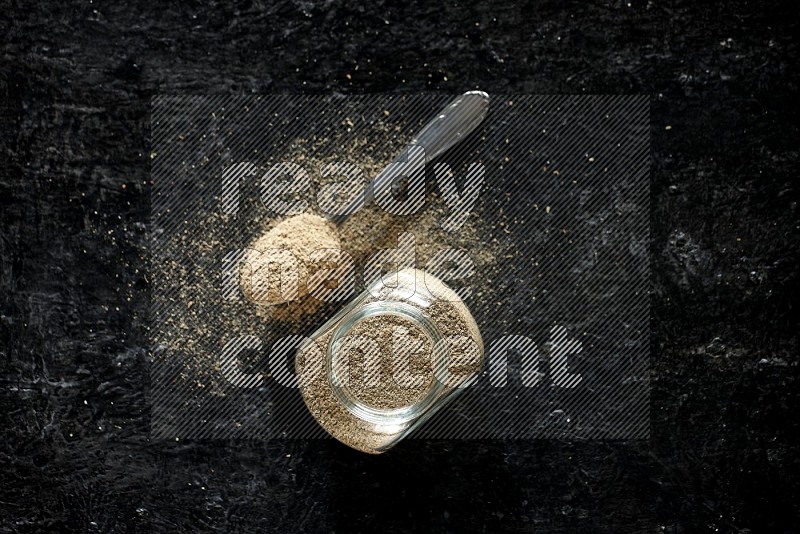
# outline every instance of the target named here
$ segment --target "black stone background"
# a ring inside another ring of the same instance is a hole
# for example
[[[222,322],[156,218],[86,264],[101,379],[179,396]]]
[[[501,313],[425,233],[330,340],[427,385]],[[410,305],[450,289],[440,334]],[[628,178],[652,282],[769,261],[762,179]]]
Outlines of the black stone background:
[[[796,112],[798,8],[793,2],[556,2],[448,4],[311,2],[195,2],[182,7],[143,1],[114,5],[104,2],[24,3],[0,1],[2,126],[0,269],[0,400],[0,530],[7,532],[257,530],[284,532],[792,532],[798,528],[798,357],[797,352],[798,236],[796,171],[799,139]],[[387,456],[368,457],[329,440],[311,441],[155,443],[148,439],[145,238],[148,222],[149,98],[156,93],[441,91],[454,94],[473,87],[503,93],[643,93],[652,95],[653,282],[652,439],[640,442],[480,441],[406,441]]]

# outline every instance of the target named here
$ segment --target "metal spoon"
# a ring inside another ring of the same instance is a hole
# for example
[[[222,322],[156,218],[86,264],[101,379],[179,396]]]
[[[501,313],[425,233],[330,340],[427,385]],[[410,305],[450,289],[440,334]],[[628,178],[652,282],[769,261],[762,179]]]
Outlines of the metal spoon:
[[[347,218],[365,205],[374,201],[375,191],[382,191],[391,186],[397,175],[395,163],[404,163],[414,147],[424,148],[424,164],[428,163],[452,147],[477,128],[488,112],[489,95],[480,91],[469,91],[456,98],[414,136],[408,146],[372,180],[365,190],[360,192],[342,213],[330,218],[337,225],[343,223]],[[278,234],[297,220],[295,216],[280,223],[266,234]],[[258,304],[269,306],[286,302],[301,302],[292,300],[262,301]]]

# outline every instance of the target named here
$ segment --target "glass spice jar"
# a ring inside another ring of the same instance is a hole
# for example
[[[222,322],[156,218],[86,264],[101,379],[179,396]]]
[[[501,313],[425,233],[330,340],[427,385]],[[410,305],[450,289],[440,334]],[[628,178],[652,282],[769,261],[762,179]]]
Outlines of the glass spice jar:
[[[372,454],[384,453],[433,415],[476,379],[484,363],[484,346],[477,324],[464,303],[455,292],[433,275],[416,269],[406,269],[387,275],[376,281],[319,329],[297,351],[296,370],[302,396],[312,415],[329,434],[350,447]]]

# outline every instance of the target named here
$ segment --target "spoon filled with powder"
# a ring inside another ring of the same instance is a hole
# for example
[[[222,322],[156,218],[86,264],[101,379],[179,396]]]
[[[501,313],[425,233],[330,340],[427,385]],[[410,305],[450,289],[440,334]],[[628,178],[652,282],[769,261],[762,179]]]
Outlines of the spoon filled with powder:
[[[310,295],[314,288],[309,279],[318,261],[314,253],[323,249],[341,250],[343,242],[338,229],[349,216],[365,206],[376,202],[376,198],[382,200],[384,205],[393,205],[395,198],[402,195],[409,187],[402,170],[411,158],[418,158],[417,163],[427,164],[462,140],[482,122],[488,110],[489,96],[482,91],[469,91],[456,98],[442,110],[417,133],[407,147],[370,182],[366,189],[356,192],[349,204],[330,220],[308,212],[289,217],[253,240],[243,258],[240,273],[240,287],[245,297],[261,308],[269,309],[288,303],[303,314],[315,311],[322,302]],[[424,173],[417,173],[414,179],[423,181],[410,186],[424,188]],[[401,206],[399,199],[394,205]]]

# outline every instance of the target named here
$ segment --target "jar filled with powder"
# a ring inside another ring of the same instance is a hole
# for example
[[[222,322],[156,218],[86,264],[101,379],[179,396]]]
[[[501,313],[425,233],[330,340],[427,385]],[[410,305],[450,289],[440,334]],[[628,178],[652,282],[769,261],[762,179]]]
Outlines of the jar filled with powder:
[[[459,296],[435,276],[416,269],[405,269],[385,276],[375,282],[318,330],[297,351],[296,370],[302,396],[312,415],[329,434],[349,446],[362,451],[375,454],[386,451],[428,419],[476,378],[484,363],[483,343],[475,320]]]

